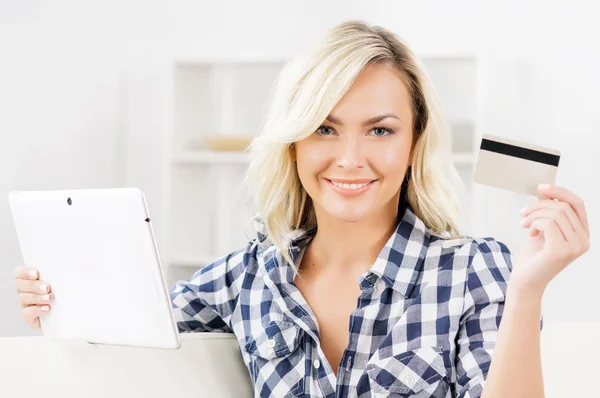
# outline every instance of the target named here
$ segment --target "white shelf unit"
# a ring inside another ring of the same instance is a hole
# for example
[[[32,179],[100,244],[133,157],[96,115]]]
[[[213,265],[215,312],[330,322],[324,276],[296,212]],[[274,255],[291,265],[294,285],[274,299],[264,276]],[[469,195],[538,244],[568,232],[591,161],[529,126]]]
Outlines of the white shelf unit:
[[[256,135],[265,112],[267,94],[276,76],[287,60],[250,61],[242,60],[237,62],[233,60],[211,62],[186,59],[172,64],[171,135],[170,149],[166,167],[168,181],[166,225],[169,251],[167,264],[172,267],[202,267],[224,255],[245,245],[255,232],[249,221],[255,212],[248,194],[241,185],[248,158],[247,153],[214,151],[204,144],[204,138],[212,134]],[[477,57],[466,54],[441,54],[421,57],[429,73],[450,122],[453,136],[454,161],[469,191],[476,153],[476,79]],[[471,198],[467,198],[467,209]]]

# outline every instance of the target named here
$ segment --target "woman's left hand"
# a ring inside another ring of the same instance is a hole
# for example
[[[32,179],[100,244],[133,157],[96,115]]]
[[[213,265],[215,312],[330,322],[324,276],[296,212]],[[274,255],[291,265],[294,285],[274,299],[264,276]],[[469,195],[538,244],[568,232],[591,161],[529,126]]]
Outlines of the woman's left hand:
[[[563,187],[540,185],[539,190],[545,197],[525,207],[521,212],[523,219],[520,226],[530,229],[522,250],[517,254],[511,277],[511,284],[542,293],[550,281],[572,262],[589,250],[590,235],[587,216],[583,200],[573,193]]]

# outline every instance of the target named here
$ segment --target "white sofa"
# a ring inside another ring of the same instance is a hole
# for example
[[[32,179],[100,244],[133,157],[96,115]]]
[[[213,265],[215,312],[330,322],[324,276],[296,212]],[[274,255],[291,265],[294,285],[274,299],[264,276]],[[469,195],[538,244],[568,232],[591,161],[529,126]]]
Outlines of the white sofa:
[[[97,345],[77,341],[55,340],[43,337],[17,337],[0,339],[0,398],[67,398],[132,397],[157,398],[190,396],[199,397],[232,397],[237,398],[252,397],[252,390],[248,372],[242,361],[237,341],[231,335],[220,333],[199,333],[195,334],[182,334],[182,346],[180,350],[167,350]],[[567,398],[600,397],[600,385],[597,378],[600,371],[600,323],[545,324],[542,334],[542,354],[547,398]]]
[[[575,398],[600,397],[600,384],[598,378],[600,374],[600,322],[574,322],[571,323],[545,324],[541,335],[541,348],[546,398]]]
[[[249,373],[242,360],[238,345],[232,334],[220,333],[181,333],[181,349],[170,350],[90,344],[86,342],[52,339],[44,337],[22,337],[0,338],[0,398],[129,398],[222,397],[249,398],[253,396]]]

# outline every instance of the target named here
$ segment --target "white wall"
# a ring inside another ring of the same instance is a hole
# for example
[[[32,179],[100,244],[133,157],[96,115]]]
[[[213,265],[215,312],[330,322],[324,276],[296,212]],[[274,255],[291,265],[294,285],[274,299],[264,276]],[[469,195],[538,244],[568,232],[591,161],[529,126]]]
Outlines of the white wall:
[[[16,335],[32,333],[21,320],[11,270],[22,261],[7,198],[8,191],[27,190],[112,187],[121,185],[124,161],[123,129],[120,94],[124,45],[122,41],[124,26],[118,6],[84,7],[73,1],[68,10],[39,2],[11,2],[0,2],[0,274],[0,336]]]
[[[543,311],[547,322],[556,322],[578,320],[600,320],[599,300],[595,294],[600,278],[600,253],[597,236],[600,230],[600,181],[596,175],[600,168],[600,138],[597,127],[600,123],[600,116],[597,110],[600,85],[597,75],[600,65],[600,55],[596,41],[600,34],[600,29],[592,17],[598,13],[592,2],[583,1],[567,2],[516,2],[513,7],[499,6],[489,14],[493,34],[485,35],[482,50],[489,60],[498,60],[486,69],[487,96],[497,98],[486,103],[484,127],[487,132],[560,149],[562,154],[557,183],[575,192],[585,200],[592,237],[590,251],[572,264],[551,283],[545,294]],[[509,243],[514,252],[519,249],[524,231],[510,226],[518,224],[519,216],[515,211],[534,199],[482,187],[482,205],[490,210],[483,219],[482,234],[495,236]],[[509,213],[492,209],[512,209]]]
[[[231,2],[53,1],[48,3],[0,1],[0,194],[5,195],[12,190],[127,186],[136,185],[145,190],[156,227],[160,229],[162,203],[160,179],[162,147],[169,127],[165,73],[173,56],[218,57],[287,57],[323,34],[325,30],[344,19],[359,18],[394,29],[420,52],[479,50],[489,62],[482,81],[487,99],[482,124],[486,131],[563,149],[559,181],[587,199],[592,230],[600,223],[600,189],[589,170],[599,170],[596,108],[599,81],[594,74],[600,64],[593,37],[599,36],[598,28],[591,32],[593,10],[584,2],[532,1],[527,2],[427,1],[420,2],[376,1],[285,2],[275,1]],[[547,321],[600,319],[598,309],[586,305],[598,302],[593,292],[600,277],[600,252],[594,248],[555,281],[547,293],[544,310]],[[10,270],[22,260],[6,199],[0,202],[0,336],[31,333],[21,323]],[[503,240],[516,248],[520,244],[517,212],[525,198],[483,189],[484,205],[509,212],[487,211],[476,232]]]
[[[551,10],[552,26],[547,37],[537,36],[535,56],[530,57],[532,87],[540,92],[534,100],[546,99],[537,106],[532,104],[532,121],[542,127],[536,130],[538,138],[551,131],[552,139],[551,143],[563,151],[558,179],[560,183],[573,189],[586,200],[592,238],[591,249],[587,254],[571,266],[553,282],[546,294],[544,303],[545,311],[559,319],[591,319],[600,320],[600,299],[597,294],[600,281],[600,176],[600,130],[600,117],[599,106],[600,80],[597,75],[600,68],[600,52],[597,39],[600,35],[600,27],[597,23],[598,8],[593,1],[561,2],[555,1]]]
[[[345,19],[359,18],[394,29],[420,53],[477,51],[482,57],[482,84],[481,123],[482,132],[500,135],[562,150],[563,155],[557,183],[570,189],[586,199],[592,231],[600,221],[600,214],[593,206],[600,203],[600,187],[589,183],[588,170],[600,168],[599,158],[593,155],[594,149],[600,149],[594,130],[595,83],[589,83],[600,63],[593,41],[600,31],[588,19],[595,13],[588,1],[570,2],[568,6],[558,1],[535,0],[514,2],[440,1],[406,2],[399,1],[343,2],[321,2],[311,1],[284,5],[271,1],[238,4],[235,14],[223,3],[212,6],[208,14],[196,2],[178,2],[165,14],[155,14],[156,20],[148,19],[147,31],[168,42],[163,61],[157,61],[154,41],[137,60],[142,71],[145,59],[153,59],[150,69],[164,73],[171,59],[181,57],[211,59],[257,57],[277,58],[287,56],[321,36],[328,28]],[[600,259],[600,253],[593,249],[574,263],[551,284],[545,297],[544,310],[546,322],[573,320],[600,320],[600,311],[586,303],[599,301],[592,295],[600,270],[595,265]],[[534,199],[481,186],[478,189],[480,212],[473,234],[494,237],[505,242],[517,252],[525,234],[519,226],[519,210]],[[579,101],[588,112],[578,113]],[[170,27],[159,31],[151,26]]]

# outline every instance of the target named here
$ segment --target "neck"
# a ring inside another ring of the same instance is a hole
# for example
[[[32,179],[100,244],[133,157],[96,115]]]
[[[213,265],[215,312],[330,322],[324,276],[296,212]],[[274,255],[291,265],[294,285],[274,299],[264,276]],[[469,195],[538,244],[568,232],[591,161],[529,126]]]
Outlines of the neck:
[[[317,210],[318,229],[310,244],[308,252],[310,260],[314,261],[316,266],[321,269],[338,270],[352,270],[365,271],[370,268],[398,225],[398,212],[397,207],[393,209],[387,209],[379,214],[357,222],[348,222],[330,218],[325,215],[320,216]]]

